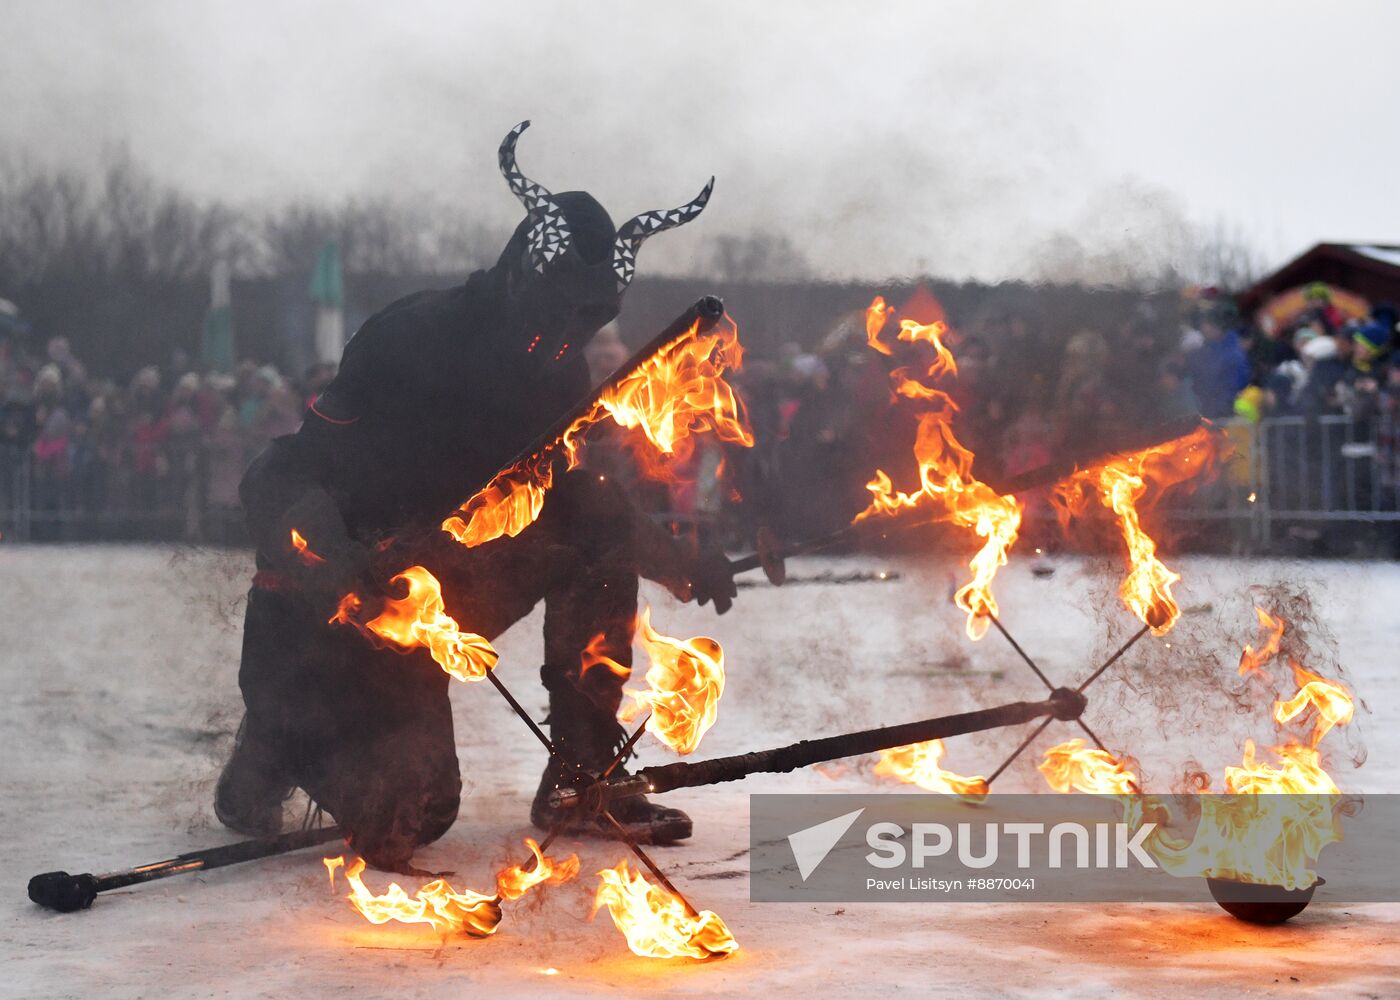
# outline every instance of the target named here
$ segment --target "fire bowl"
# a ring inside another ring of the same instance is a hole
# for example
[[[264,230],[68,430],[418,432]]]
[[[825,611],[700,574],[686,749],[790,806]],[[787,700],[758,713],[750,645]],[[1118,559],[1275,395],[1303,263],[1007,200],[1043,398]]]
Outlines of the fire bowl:
[[[1207,882],[1213,898],[1227,913],[1242,921],[1265,925],[1276,925],[1287,921],[1304,910],[1311,900],[1317,887],[1325,882],[1320,877],[1308,888],[1291,890],[1275,885],[1248,883],[1230,879],[1207,877]]]

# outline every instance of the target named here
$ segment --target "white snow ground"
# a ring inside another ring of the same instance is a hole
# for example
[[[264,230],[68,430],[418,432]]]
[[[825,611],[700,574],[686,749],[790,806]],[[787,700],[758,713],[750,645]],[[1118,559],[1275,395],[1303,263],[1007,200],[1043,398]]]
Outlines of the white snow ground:
[[[247,559],[241,555],[166,548],[32,548],[0,550],[0,803],[5,849],[0,855],[0,995],[17,997],[762,995],[766,998],[827,996],[1400,996],[1400,905],[1313,906],[1289,925],[1271,929],[1239,924],[1212,905],[757,904],[747,901],[747,794],[761,791],[872,790],[868,763],[675,793],[667,799],[696,816],[696,837],[685,846],[656,852],[694,901],[723,915],[742,946],[736,955],[707,964],[634,958],[606,915],[587,921],[596,870],[624,856],[618,845],[578,843],[586,877],[509,909],[495,938],[440,943],[428,929],[371,927],[329,890],[318,850],[102,895],[91,911],[64,916],[42,912],[23,897],[29,875],[51,869],[100,872],[234,840],[214,822],[210,805],[214,777],[240,713],[236,674]],[[1037,683],[996,635],[970,644],[947,598],[953,563],[930,558],[902,564],[874,558],[800,561],[792,574],[886,568],[904,574],[899,582],[747,589],[724,619],[653,592],[656,625],[673,635],[713,634],[727,649],[728,681],[719,719],[699,758],[1039,695]],[[1213,773],[1237,759],[1241,735],[1269,736],[1265,708],[1239,717],[1211,687],[1231,682],[1240,644],[1255,637],[1247,584],[1306,586],[1336,646],[1330,658],[1322,636],[1314,665],[1327,673],[1339,660],[1369,708],[1354,728],[1370,759],[1356,771],[1337,754],[1339,782],[1348,790],[1400,792],[1400,673],[1396,667],[1400,568],[1382,564],[1297,564],[1184,559],[1181,603],[1195,608],[1167,639],[1144,643],[1093,690],[1089,718],[1106,740],[1138,755],[1160,788],[1194,756]],[[458,743],[467,787],[459,823],[419,863],[458,872],[455,882],[484,889],[508,850],[516,856],[543,753],[487,685],[454,688]],[[1003,570],[998,589],[1003,619],[1053,679],[1081,678],[1135,625],[1115,601],[1116,565],[1064,560],[1052,580],[1034,580],[1023,561]],[[529,708],[543,710],[538,613],[503,638],[501,674]],[[985,774],[1018,738],[1009,730],[950,741],[947,767]],[[1006,791],[1040,788],[1031,753],[998,785]],[[644,740],[643,763],[671,759]]]

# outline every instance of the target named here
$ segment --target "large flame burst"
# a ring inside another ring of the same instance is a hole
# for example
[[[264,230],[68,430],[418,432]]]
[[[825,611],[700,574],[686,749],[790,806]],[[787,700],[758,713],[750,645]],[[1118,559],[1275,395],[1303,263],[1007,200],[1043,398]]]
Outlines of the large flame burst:
[[[660,958],[684,957],[702,959],[730,953],[738,949],[738,944],[721,918],[709,909],[692,915],[681,900],[666,890],[649,882],[639,873],[632,872],[627,861],[623,860],[614,868],[598,871],[600,883],[595,896],[594,913],[606,906],[617,928],[625,935],[631,951],[641,957]]]
[[[1156,542],[1142,527],[1138,506],[1152,489],[1152,500],[1170,487],[1194,479],[1211,466],[1217,457],[1217,437],[1205,428],[1199,428],[1190,435],[1079,471],[1058,485],[1051,497],[1065,523],[1083,513],[1094,495],[1115,515],[1125,544],[1129,571],[1119,590],[1124,604],[1159,637],[1169,631],[1180,617],[1180,609],[1172,594],[1172,587],[1181,578],[1163,564],[1156,554]]]
[[[505,535],[516,536],[538,517],[555,474],[556,460],[562,455],[569,470],[579,465],[582,439],[588,428],[609,416],[621,427],[637,431],[660,459],[647,463],[653,476],[686,459],[693,449],[693,435],[703,430],[713,431],[721,440],[748,447],[754,443],[742,405],[723,375],[728,370],[737,370],[742,362],[742,351],[734,323],[726,316],[702,333],[698,323],[607,389],[587,412],[574,421],[551,446],[502,471],[443,522],[442,528],[465,545],[476,546]]]
[[[909,367],[900,367],[890,374],[894,390],[900,396],[925,402],[929,408],[921,412],[914,450],[920,482],[919,490],[907,493],[894,488],[890,475],[879,469],[867,487],[872,496],[869,506],[855,517],[856,521],[918,509],[933,509],[937,518],[971,530],[984,542],[969,563],[974,578],[955,593],[955,604],[967,614],[966,633],[974,640],[982,638],[989,626],[988,615],[996,615],[999,609],[990,589],[998,568],[1007,564],[1007,554],[1019,531],[1022,507],[1015,497],[999,495],[972,475],[973,454],[958,441],[952,429],[952,419],[958,408],[948,395],[915,377]],[[947,328],[943,323],[922,324],[902,319],[897,339],[909,343],[927,343],[934,355],[921,377],[930,378],[956,373],[956,361],[942,340]],[[887,355],[892,351],[879,337],[890,311],[878,296],[866,313],[869,344]]]
[[[1260,761],[1254,740],[1245,740],[1241,764],[1224,768],[1224,794],[1202,797],[1198,824],[1190,840],[1173,834],[1170,802],[1155,796],[1138,796],[1138,782],[1128,763],[1075,739],[1048,750],[1040,768],[1053,789],[1122,796],[1126,819],[1135,824],[1149,818],[1159,823],[1145,844],[1164,870],[1181,877],[1203,876],[1296,889],[1308,888],[1317,878],[1311,866],[1324,846],[1342,840],[1340,791],[1322,763],[1319,744],[1334,727],[1350,723],[1355,710],[1351,694],[1340,681],[1322,677],[1286,655],[1295,695],[1275,700],[1272,717],[1285,739],[1270,748],[1271,761]],[[1278,661],[1287,622],[1256,607],[1256,614],[1264,635],[1258,651],[1246,644],[1240,672],[1266,683],[1269,663]],[[1285,729],[1310,720],[1312,724],[1300,738]]]
[[[1317,876],[1310,866],[1325,845],[1342,840],[1340,790],[1322,764],[1319,743],[1336,726],[1345,725],[1353,719],[1354,702],[1347,688],[1337,680],[1320,677],[1293,658],[1279,653],[1287,622],[1256,608],[1265,635],[1260,654],[1254,654],[1251,672],[1266,681],[1265,665],[1286,659],[1295,695],[1275,700],[1272,717],[1285,739],[1270,748],[1272,762],[1258,760],[1254,740],[1246,740],[1241,764],[1224,769],[1224,795],[1207,798],[1192,842],[1163,842],[1157,853],[1164,867],[1175,874],[1193,874],[1300,889],[1313,885]],[[1305,734],[1288,733],[1287,726],[1312,722]]]

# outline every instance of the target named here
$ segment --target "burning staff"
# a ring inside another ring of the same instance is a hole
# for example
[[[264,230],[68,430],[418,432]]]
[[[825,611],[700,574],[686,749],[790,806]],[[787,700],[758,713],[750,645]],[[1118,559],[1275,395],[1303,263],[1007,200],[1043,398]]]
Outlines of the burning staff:
[[[670,412],[652,420],[634,396],[590,396],[583,347],[618,311],[643,241],[700,215],[713,186],[677,208],[644,213],[618,226],[588,193],[552,193],[519,170],[514,148],[528,121],[509,132],[498,153],[502,174],[527,212],[495,266],[446,291],[418,293],[391,305],[367,321],[347,346],[337,377],[311,408],[297,434],[278,439],[253,463],[240,489],[258,555],[258,572],[249,596],[240,679],[247,713],[216,793],[216,813],[229,828],[263,836],[280,829],[282,801],[298,786],[347,830],[353,847],[374,867],[405,871],[415,848],[441,836],[456,819],[461,785],[444,673],[432,659],[437,652],[469,676],[490,676],[489,642],[542,600],[546,603],[544,683],[549,692],[552,755],[530,815],[543,829],[576,819],[556,814],[546,797],[565,771],[605,766],[623,735],[616,718],[622,679],[605,670],[580,677],[580,654],[591,643],[623,667],[630,666],[639,576],[725,611],[735,592],[727,562],[715,551],[690,552],[636,511],[620,488],[600,477],[550,466],[552,490],[530,497],[522,519],[497,471],[521,468],[515,460],[581,415],[573,402],[585,399],[665,445],[690,424]],[[632,838],[661,842],[689,837],[692,822],[684,813],[636,800],[617,816]],[[717,303],[706,299],[687,318],[691,326],[718,324]],[[454,508],[489,484],[503,487],[497,504],[490,495],[452,516]],[[740,421],[738,408],[715,395],[712,420]],[[716,379],[705,357],[684,369],[713,389]],[[365,622],[378,646],[333,620]],[[487,531],[483,512],[509,514],[501,531]],[[415,563],[423,573],[403,575],[384,595],[382,582]],[[616,833],[587,823],[575,832]],[[360,605],[347,608],[340,599],[352,592]],[[474,521],[493,542],[472,536]]]
[[[1087,702],[1081,691],[1059,688],[1044,701],[1016,703],[954,715],[792,744],[783,747],[694,763],[684,762],[641,768],[636,774],[617,779],[587,775],[573,786],[557,789],[550,798],[558,807],[606,812],[616,803],[637,795],[738,780],[760,772],[782,773],[815,764],[921,742],[1016,725],[1044,717],[1067,720],[1079,719]]]

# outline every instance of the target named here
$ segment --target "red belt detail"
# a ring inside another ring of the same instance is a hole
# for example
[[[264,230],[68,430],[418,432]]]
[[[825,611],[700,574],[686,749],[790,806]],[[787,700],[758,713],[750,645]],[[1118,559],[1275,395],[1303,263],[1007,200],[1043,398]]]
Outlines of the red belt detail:
[[[296,591],[300,589],[296,582],[288,575],[270,570],[259,570],[255,573],[252,583],[253,588],[266,590],[287,592]]]

